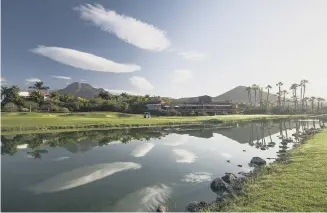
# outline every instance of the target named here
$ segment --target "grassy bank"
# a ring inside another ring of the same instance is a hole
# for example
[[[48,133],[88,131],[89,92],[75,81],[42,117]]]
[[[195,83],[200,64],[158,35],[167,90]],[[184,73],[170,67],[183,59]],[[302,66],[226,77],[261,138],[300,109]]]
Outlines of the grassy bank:
[[[43,113],[2,113],[1,122],[1,129],[2,133],[7,133],[14,132],[19,133],[32,132],[55,131],[68,129],[73,130],[90,129],[113,128],[134,128],[152,126],[171,126],[193,124],[198,124],[205,121],[209,122],[213,121],[220,122],[266,119],[293,118],[306,117],[306,115],[233,115],[211,116],[180,117],[154,117],[150,119],[144,119],[142,115],[137,115],[117,113],[101,112],[95,112],[93,113],[79,113],[65,114]]]
[[[221,209],[214,206],[210,207],[207,211],[220,211],[243,212],[267,212],[271,211],[278,212],[323,212],[327,211],[327,129],[311,138],[305,144],[291,152],[291,164],[285,164],[275,163],[273,166],[273,172],[269,174],[262,174],[256,182],[245,186],[245,195],[241,196]]]

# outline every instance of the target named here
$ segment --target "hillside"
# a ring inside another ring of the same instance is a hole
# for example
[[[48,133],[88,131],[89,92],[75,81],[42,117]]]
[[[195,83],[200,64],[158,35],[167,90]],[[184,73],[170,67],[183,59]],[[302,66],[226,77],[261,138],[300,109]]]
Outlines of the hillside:
[[[76,97],[87,98],[91,98],[97,96],[101,91],[105,91],[104,89],[100,88],[99,89],[95,88],[88,84],[84,83],[81,83],[75,82],[62,89],[58,90],[58,93],[63,95],[64,94],[71,94],[75,96]]]
[[[247,103],[249,102],[248,93],[245,89],[247,88],[244,86],[238,86],[216,97],[213,97],[213,101],[221,101],[232,100],[233,102],[242,103]],[[273,102],[277,102],[277,96],[272,94],[269,94],[269,101]],[[266,100],[267,96],[267,92],[264,91],[262,94],[263,99]],[[254,103],[255,98],[255,94],[253,90],[252,92],[252,102]],[[257,101],[258,103],[260,98],[260,94],[258,91],[257,93]]]
[[[244,86],[238,86],[218,96],[214,97],[212,97],[212,101],[215,102],[222,102],[226,101],[231,100],[235,103],[244,103],[248,104],[249,100],[247,91],[245,89],[247,88]],[[188,97],[190,98],[185,98],[175,99],[174,102],[177,103],[192,103],[197,102],[199,101],[199,97]],[[269,94],[269,101],[276,102],[277,102],[277,96],[272,94]],[[267,92],[263,92],[262,96],[265,101],[267,97]],[[252,101],[254,104],[255,96],[254,91],[252,91]],[[259,92],[257,92],[257,103],[259,103],[259,99],[260,97]]]

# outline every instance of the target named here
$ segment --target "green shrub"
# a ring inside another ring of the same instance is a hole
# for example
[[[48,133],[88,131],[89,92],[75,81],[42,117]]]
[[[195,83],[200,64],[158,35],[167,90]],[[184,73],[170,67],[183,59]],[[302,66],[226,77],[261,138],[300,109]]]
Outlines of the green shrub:
[[[4,111],[9,112],[17,112],[18,110],[18,109],[17,105],[11,102],[9,103],[7,103],[3,108]]]
[[[70,112],[68,108],[62,107],[64,108],[60,108],[59,112],[64,113],[69,113]]]

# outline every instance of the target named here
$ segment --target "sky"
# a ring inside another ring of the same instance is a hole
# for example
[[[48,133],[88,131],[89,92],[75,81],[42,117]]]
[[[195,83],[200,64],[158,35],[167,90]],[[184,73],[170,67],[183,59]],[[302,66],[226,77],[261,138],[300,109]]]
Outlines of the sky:
[[[154,1],[150,0],[35,0],[1,0],[1,85],[18,85],[23,91],[36,81],[41,80],[52,89],[60,89],[73,82],[83,82],[115,92],[128,92],[134,94],[146,94],[173,97],[190,97],[202,95],[216,96],[240,85],[245,86],[256,84],[265,87],[269,84],[273,86],[272,92],[277,92],[276,82],[282,81],[286,90],[294,83],[298,83],[303,79],[309,80],[307,95],[327,98],[327,0],[276,0],[272,1],[250,0],[245,1],[235,0],[177,0]]]

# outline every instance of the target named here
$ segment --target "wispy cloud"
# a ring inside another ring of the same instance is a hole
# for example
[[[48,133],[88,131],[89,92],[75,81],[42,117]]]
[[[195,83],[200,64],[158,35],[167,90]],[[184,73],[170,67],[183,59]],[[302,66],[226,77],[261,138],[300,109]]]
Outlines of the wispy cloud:
[[[84,79],[80,79],[81,82],[88,82]]]
[[[199,52],[195,51],[190,51],[186,52],[186,51],[184,52],[180,52],[177,54],[181,56],[185,59],[190,60],[197,60],[195,61],[203,60],[208,56],[204,53]]]
[[[71,80],[71,77],[62,76],[58,76],[55,75],[51,77],[54,78],[66,80]]]
[[[166,32],[150,24],[143,22],[132,17],[127,16],[119,14],[112,10],[105,9],[102,5],[97,4],[93,5],[88,4],[84,5],[81,5],[73,9],[80,12],[80,16],[83,20],[91,22],[102,30],[116,35],[120,39],[139,48],[154,51],[161,51],[168,48],[170,46],[170,42],[166,36]]]
[[[38,82],[43,80],[36,78],[29,78],[24,80],[29,83],[33,83]]]
[[[123,64],[117,63],[112,61],[92,54],[71,49],[59,47],[54,47],[38,46],[37,48],[30,50],[34,53],[46,57],[63,64],[82,69],[87,70],[103,72],[109,72],[120,73],[133,72],[141,69],[140,65],[130,64]]]
[[[176,83],[183,83],[188,81],[193,78],[193,72],[191,70],[183,69],[178,69],[173,71],[173,76],[172,74],[173,82]]]
[[[3,83],[7,81],[7,79],[1,76],[1,83]]]
[[[130,78],[130,81],[132,85],[142,91],[148,91],[154,89],[154,87],[146,78],[138,76],[134,76]]]

